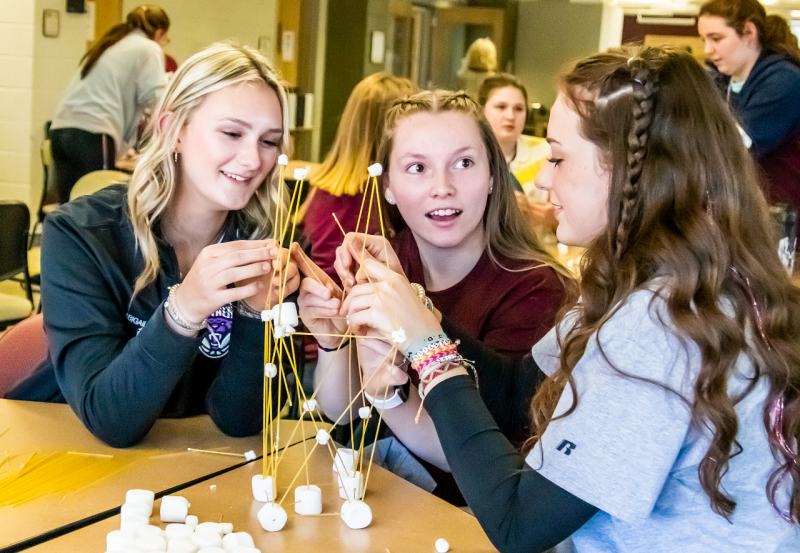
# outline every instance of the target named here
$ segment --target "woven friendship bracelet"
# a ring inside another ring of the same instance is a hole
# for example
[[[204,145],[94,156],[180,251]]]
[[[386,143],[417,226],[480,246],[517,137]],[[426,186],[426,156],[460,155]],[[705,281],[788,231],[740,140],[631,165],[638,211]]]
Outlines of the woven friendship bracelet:
[[[452,343],[448,339],[448,343],[434,348],[423,353],[412,362],[412,366],[419,374],[425,366],[431,363],[441,361],[444,357],[457,354],[456,344]]]

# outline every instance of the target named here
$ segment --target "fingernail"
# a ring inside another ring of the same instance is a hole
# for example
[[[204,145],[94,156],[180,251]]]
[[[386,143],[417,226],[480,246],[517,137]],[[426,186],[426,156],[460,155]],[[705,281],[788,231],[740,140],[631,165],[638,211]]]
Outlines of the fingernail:
[[[271,268],[271,264],[269,263],[263,263],[262,265],[262,269],[266,271],[269,271]]]

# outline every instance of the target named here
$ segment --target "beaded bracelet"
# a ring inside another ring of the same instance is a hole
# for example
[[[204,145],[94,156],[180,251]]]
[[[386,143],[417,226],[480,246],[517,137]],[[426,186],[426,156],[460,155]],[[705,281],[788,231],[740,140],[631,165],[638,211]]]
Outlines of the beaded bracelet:
[[[427,351],[451,342],[445,334],[439,333],[411,343],[406,349],[405,354],[406,358],[412,363]]]
[[[193,323],[188,321],[183,317],[178,309],[176,295],[177,290],[180,286],[180,282],[168,288],[169,292],[168,298],[165,304],[165,309],[174,322],[181,328],[188,331],[195,332],[199,331],[207,327],[207,319],[205,318],[199,323]]]

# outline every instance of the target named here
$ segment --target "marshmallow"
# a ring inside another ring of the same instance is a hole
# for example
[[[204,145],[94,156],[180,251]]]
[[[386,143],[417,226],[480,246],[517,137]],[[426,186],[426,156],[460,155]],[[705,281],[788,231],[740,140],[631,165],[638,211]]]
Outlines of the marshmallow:
[[[193,515],[188,515],[186,518],[185,524],[190,527],[194,529],[198,526],[199,521],[197,516]]]
[[[341,498],[346,500],[359,499],[357,500],[363,499],[364,493],[363,486],[364,484],[362,472],[358,471],[354,471],[351,476],[348,474],[339,474],[339,494]]]
[[[256,459],[256,453],[252,450],[245,452],[245,458],[247,461],[251,461]]]
[[[322,510],[321,495],[321,491],[319,487],[314,485],[308,485],[304,486],[298,486],[295,490],[295,513],[302,515],[316,515],[321,514]]]
[[[261,550],[254,547],[238,546],[233,548],[227,553],[261,553]]]
[[[231,533],[223,537],[222,542],[222,548],[229,552],[236,547],[247,547],[251,548],[255,547],[252,537],[247,532],[239,532],[235,533]]]
[[[168,540],[167,553],[196,553],[199,549],[197,545],[188,537],[185,538],[181,537],[177,537]]]
[[[209,548],[203,548],[198,551],[198,553],[227,553],[224,549],[217,547],[211,547]]]
[[[261,502],[271,502],[275,501],[277,494],[276,481],[270,476],[265,477],[262,475],[254,475],[252,478],[252,486],[254,499]]]
[[[290,302],[284,302],[273,307],[271,312],[262,312],[262,320],[265,318],[272,321],[274,326],[274,336],[277,339],[289,336],[295,332],[295,328],[299,323],[296,305]]]
[[[223,537],[233,532],[233,524],[231,523],[220,523],[220,528],[222,532],[223,536]]]
[[[127,503],[121,506],[121,515],[130,515],[141,516],[147,518],[151,516],[152,509],[145,504],[139,503],[135,503],[131,504]]]
[[[358,411],[359,417],[362,419],[368,419],[370,416],[370,408],[366,406],[362,406]]]
[[[336,452],[335,461],[333,467],[334,472],[348,475],[352,474],[354,467],[355,454],[352,449],[344,448],[339,448]]]
[[[314,399],[313,399],[303,402],[303,412],[309,412],[316,411],[317,407],[317,401]]]
[[[148,525],[144,526],[140,526],[137,530],[137,536],[140,537],[150,536],[165,537],[165,532],[160,527],[152,525]]]
[[[154,492],[147,490],[134,489],[127,491],[125,504],[141,504],[148,505],[152,513],[152,509],[154,501]]]
[[[115,530],[107,534],[107,551],[117,551],[128,546],[134,546],[137,535],[133,532],[127,532],[119,530]]]
[[[402,344],[402,343],[406,341],[406,335],[404,329],[400,329],[392,332],[392,338],[394,343]]]
[[[121,517],[120,529],[124,532],[132,532],[136,535],[138,535],[138,528],[149,524],[149,519],[143,516],[131,515],[125,515]]]
[[[289,337],[297,330],[295,328],[289,325],[276,325],[274,328],[274,338],[279,339]]]
[[[330,435],[327,430],[323,429],[320,429],[317,434],[316,437],[317,442],[321,445],[326,445],[330,438]]]
[[[289,162],[288,160],[288,156],[285,154],[281,154],[278,158],[278,164],[280,165],[287,166]]]
[[[223,533],[223,529],[219,523],[209,522],[206,522],[199,524],[195,530],[195,532],[200,532],[205,531],[214,532],[221,536]]]
[[[155,536],[143,536],[136,539],[135,546],[144,551],[165,552],[167,547],[167,542],[163,537]]]
[[[257,517],[263,528],[270,532],[275,532],[280,530],[284,527],[287,520],[287,514],[285,510],[277,504],[271,502],[264,505],[258,512]]]
[[[190,537],[194,530],[193,528],[181,523],[173,523],[167,525],[165,530],[165,534],[168,541],[179,538],[184,538],[188,539]]]
[[[298,168],[294,170],[294,179],[298,181],[301,181],[305,179],[307,175],[307,169],[302,168]]]
[[[272,318],[271,314],[271,310],[262,310],[261,313],[261,321],[263,322],[267,322],[271,320]]]
[[[441,538],[436,540],[435,544],[435,548],[438,553],[445,553],[449,551],[449,543],[444,539]]]
[[[380,176],[382,173],[382,166],[380,163],[376,163],[368,167],[368,173],[371,177]]]
[[[347,501],[342,505],[341,516],[346,525],[352,529],[361,529],[366,527],[371,523],[372,517],[372,513],[370,508],[364,501]]]
[[[160,516],[162,522],[177,522],[184,523],[188,514],[188,510],[190,506],[188,500],[180,496],[166,496],[161,499]]]
[[[220,534],[216,532],[208,530],[199,530],[199,529],[190,536],[191,541],[201,549],[211,547],[217,547],[221,546],[222,538]]]
[[[275,377],[278,373],[278,370],[276,365],[272,363],[268,363],[266,364],[265,365],[265,369],[264,373],[267,378],[271,378]]]

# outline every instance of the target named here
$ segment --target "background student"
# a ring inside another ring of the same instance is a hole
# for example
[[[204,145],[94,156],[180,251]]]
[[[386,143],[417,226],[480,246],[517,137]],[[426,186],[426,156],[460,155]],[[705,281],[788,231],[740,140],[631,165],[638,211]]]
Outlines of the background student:
[[[552,204],[547,201],[547,193],[535,188],[534,180],[549,155],[550,147],[544,139],[523,134],[528,108],[528,97],[526,89],[520,80],[510,74],[500,73],[485,79],[478,92],[478,102],[484,107],[484,114],[489,122],[502,150],[510,170],[522,188],[524,194],[517,196],[521,209],[536,223],[546,228],[555,227]]]
[[[800,90],[800,50],[795,42],[783,42],[779,26],[768,24],[765,9],[757,0],[711,0],[700,7],[698,22],[698,30],[705,43],[705,53],[725,77],[721,82],[724,95],[747,135],[748,144],[761,172],[768,200],[773,204],[786,203],[800,210]]]
[[[208,413],[224,433],[234,436],[252,435],[262,430],[264,333],[260,309],[279,302],[280,268],[284,269],[286,295],[296,290],[300,280],[294,263],[286,265],[287,254],[271,237],[280,200],[277,158],[288,146],[285,93],[271,64],[255,50],[218,43],[193,56],[179,69],[154,112],[152,132],[128,187],[117,185],[71,202],[45,220],[42,250],[42,298],[45,303],[44,318],[53,364],[11,395],[17,399],[66,400],[91,432],[110,445],[126,448],[142,439],[158,417]]]
[[[114,169],[117,155],[123,153],[136,142],[138,125],[145,109],[152,108],[166,84],[164,54],[160,46],[167,43],[170,22],[166,12],[160,6],[142,5],[129,12],[125,21],[109,29],[85,54],[53,116],[51,128],[51,142],[54,175],[59,203],[67,203],[73,185],[84,175],[95,170]]]

